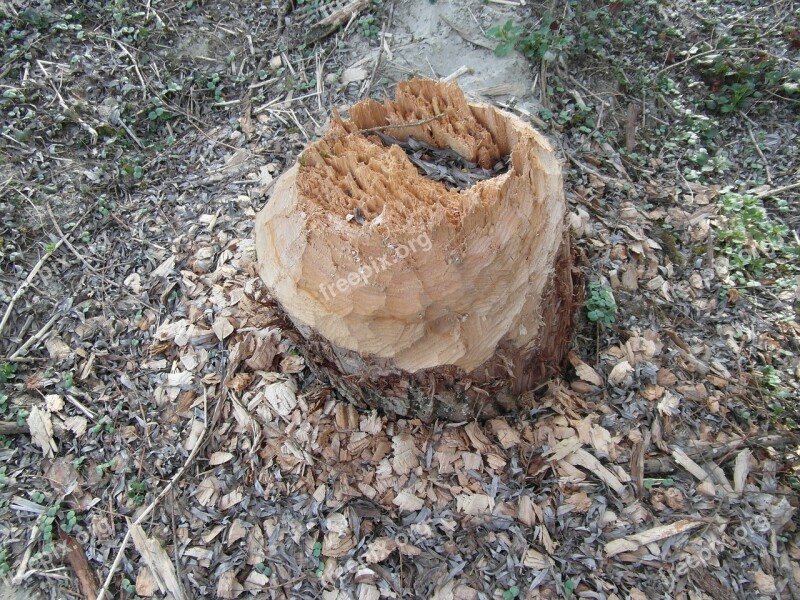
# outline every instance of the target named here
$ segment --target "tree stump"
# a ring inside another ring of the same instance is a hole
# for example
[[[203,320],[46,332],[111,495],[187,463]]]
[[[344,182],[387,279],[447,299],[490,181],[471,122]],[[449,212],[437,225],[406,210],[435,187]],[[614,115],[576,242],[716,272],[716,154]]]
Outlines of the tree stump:
[[[281,311],[296,329],[298,346],[316,375],[356,405],[373,406],[408,418],[457,420],[493,416],[517,407],[521,396],[559,371],[570,341],[578,280],[573,264],[560,165],[546,139],[520,119],[486,104],[468,103],[458,86],[427,80],[399,82],[394,102],[363,101],[351,107],[349,121],[334,114],[329,132],[306,149],[295,164],[277,180],[269,201],[256,217],[255,239],[259,274]],[[381,136],[453,150],[479,168],[490,169],[510,156],[508,171],[463,189],[450,188],[420,172],[399,145],[385,145]]]

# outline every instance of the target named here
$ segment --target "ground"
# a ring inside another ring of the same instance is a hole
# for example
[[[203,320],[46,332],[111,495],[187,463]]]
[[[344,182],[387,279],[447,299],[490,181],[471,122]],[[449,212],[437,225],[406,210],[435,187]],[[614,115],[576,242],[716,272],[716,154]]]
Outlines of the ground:
[[[88,598],[103,588],[107,597],[294,598],[800,598],[796,468],[800,282],[798,6],[794,2],[503,2],[399,0],[392,2],[183,2],[78,1],[0,4],[0,201],[3,217],[0,227],[0,457],[0,568],[6,597]],[[391,97],[395,81],[411,76],[452,77],[471,95],[516,113],[550,136],[563,160],[571,228],[588,289],[564,377],[527,396],[520,410],[489,422],[428,424],[351,408],[314,379],[285,334],[256,310],[262,290],[253,265],[252,223],[276,179],[324,129],[331,114],[366,96]],[[345,14],[339,27],[314,26],[326,17]]]

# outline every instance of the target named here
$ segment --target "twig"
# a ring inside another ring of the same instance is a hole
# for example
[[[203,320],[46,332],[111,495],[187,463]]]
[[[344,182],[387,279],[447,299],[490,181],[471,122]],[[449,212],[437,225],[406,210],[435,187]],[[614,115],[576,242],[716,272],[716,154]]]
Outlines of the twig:
[[[74,537],[67,534],[59,528],[58,535],[67,547],[67,559],[78,580],[80,588],[86,600],[94,600],[97,596],[97,583],[94,571],[91,568],[83,548]]]
[[[31,284],[47,259],[66,241],[68,235],[62,235],[61,239],[56,243],[52,251],[45,253],[31,271],[26,279],[19,287],[10,300],[0,325],[0,335],[10,317],[12,311],[15,304]],[[88,215],[94,207],[83,215],[78,222],[73,230],[76,231],[78,227]]]
[[[770,168],[768,162],[765,157],[759,145],[749,124],[745,124],[750,138],[756,150],[764,165],[766,178],[768,184],[772,186],[772,180]]]
[[[375,63],[363,97],[369,97],[371,91],[374,84],[377,73],[380,66],[384,49],[386,42],[386,35],[388,30],[391,26],[394,10],[394,2],[392,2],[390,6],[389,15],[382,25],[379,48]]]
[[[470,43],[477,46],[490,50],[494,53],[496,44],[492,44],[480,37],[472,34],[465,29],[460,27],[443,16],[438,17],[458,34],[461,38]]]
[[[765,448],[783,445],[796,444],[799,436],[792,434],[771,434],[749,438],[743,437],[719,444],[691,447],[684,450],[685,454],[693,460],[712,461],[718,460],[723,464],[735,451],[745,447],[756,447]],[[672,458],[667,456],[662,456],[649,459],[644,461],[644,471],[645,475],[674,472],[675,468]]]
[[[795,65],[798,64],[789,59],[774,54],[759,48],[749,47],[745,47],[743,48],[730,48],[716,49],[702,52],[691,56],[683,60],[665,67],[656,73],[655,77],[656,79],[662,74],[667,71],[702,57],[720,53],[739,52],[756,51],[776,59]]]
[[[32,345],[40,342],[51,328],[55,322],[59,320],[63,315],[59,312],[58,312],[52,316],[44,326],[32,336],[9,357],[8,360],[15,360]]]
[[[33,525],[31,532],[29,541],[15,575],[12,581],[13,584],[18,586],[25,578],[27,567],[33,552],[33,548],[40,531],[37,520]]]
[[[120,40],[115,40],[117,44],[125,55],[126,55],[130,58],[134,68],[140,81],[142,88],[142,96],[145,101],[147,97],[147,93],[148,86],[147,86],[138,66],[138,62],[135,58],[126,47],[126,46],[119,41]]]
[[[94,422],[97,422],[97,416],[90,410],[77,400],[70,394],[67,394],[63,397],[77,408],[90,419]],[[73,390],[76,388],[72,388]]]
[[[0,424],[0,435],[16,435],[28,433],[29,429],[27,425],[20,426],[17,422],[13,421],[2,421]]]
[[[628,106],[627,115],[627,119],[625,133],[626,152],[631,153],[634,149],[636,142],[636,128],[639,112],[639,106],[635,103],[631,102]]]
[[[767,197],[773,197],[783,192],[792,190],[800,187],[800,181],[791,184],[758,193],[754,196],[759,199]]]
[[[442,118],[447,115],[447,112],[443,112],[429,118],[417,121],[399,124],[378,126],[356,130],[355,132],[329,137],[328,140],[338,139],[346,137],[353,134],[362,134],[376,132],[391,129],[398,129],[414,127],[428,123]]]
[[[96,600],[103,600],[109,588],[114,574],[118,568],[123,558],[125,549],[131,537],[131,527],[135,525],[140,525],[171,490],[187,471],[192,464],[204,445],[206,435],[210,427],[208,420],[208,401],[207,396],[204,392],[204,426],[197,443],[181,468],[172,478],[168,484],[129,527],[122,541],[102,587],[97,596]]]
[[[110,284],[115,287],[119,288],[121,285],[115,281],[108,280],[105,276],[94,268],[77,250],[65,237],[64,243],[83,264],[89,271],[102,279],[106,284]],[[46,206],[53,225],[60,236],[64,237],[55,217],[49,202],[46,205]]]

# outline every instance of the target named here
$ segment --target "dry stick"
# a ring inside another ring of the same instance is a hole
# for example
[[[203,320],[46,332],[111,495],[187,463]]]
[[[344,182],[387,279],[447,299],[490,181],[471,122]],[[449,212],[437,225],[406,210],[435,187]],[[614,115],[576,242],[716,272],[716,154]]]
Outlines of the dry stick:
[[[20,426],[17,422],[13,421],[2,421],[0,424],[0,435],[16,435],[29,433],[29,429],[27,425]]]
[[[447,115],[447,112],[442,112],[430,118],[417,121],[400,124],[376,126],[374,127],[359,129],[353,132],[330,137],[328,140],[338,139],[346,137],[353,134],[362,134],[376,132],[391,129],[399,129],[419,126],[442,118]]]
[[[392,23],[394,8],[394,2],[392,2],[390,6],[389,16],[383,24],[381,34],[381,39],[377,56],[364,96],[368,98],[375,81],[376,75],[381,63],[383,53],[386,42],[386,35],[388,30]]]
[[[32,345],[40,342],[53,326],[55,322],[59,320],[62,315],[58,312],[56,312],[41,329],[32,336],[9,357],[8,360],[15,360]]]
[[[777,188],[758,193],[754,197],[761,199],[761,198],[772,197],[783,192],[792,190],[800,187],[800,181]]]
[[[764,165],[766,178],[768,184],[772,186],[772,180],[770,168],[768,163],[759,145],[749,124],[745,124],[750,138],[756,150]]]
[[[77,576],[80,588],[86,600],[95,600],[97,596],[97,583],[95,573],[91,568],[83,548],[74,537],[67,534],[59,528],[58,533],[59,537],[67,547],[67,559],[70,565]]]
[[[31,558],[33,551],[34,544],[40,532],[38,522],[33,524],[29,541],[15,575],[12,580],[12,584],[19,585],[25,578],[27,572],[27,568]]]
[[[122,560],[126,546],[131,537],[131,527],[142,523],[182,477],[189,468],[200,451],[204,444],[205,438],[209,428],[208,417],[208,402],[207,395],[204,391],[204,426],[200,436],[194,448],[179,471],[175,474],[167,485],[151,503],[129,527],[122,541],[119,549],[111,566],[107,577],[95,600],[103,600],[111,583],[112,579]]]
[[[631,102],[628,106],[627,113],[627,119],[625,133],[626,152],[631,153],[635,147],[636,141],[636,128],[639,112],[639,106],[635,103]]]
[[[115,287],[121,287],[120,284],[115,281],[109,280],[101,273],[94,268],[78,251],[67,239],[64,239],[64,243],[83,264],[89,271],[102,279],[106,284],[110,284]],[[55,228],[59,235],[64,236],[53,213],[51,206],[50,207],[49,201],[46,205],[48,213]]]
[[[722,53],[737,52],[756,51],[782,61],[795,65],[798,64],[793,61],[784,57],[779,56],[763,50],[759,48],[749,47],[745,47],[743,48],[738,48],[718,49],[701,52],[681,61],[665,67],[656,73],[655,78],[658,78],[662,73],[685,64],[692,61],[705,56]]]
[[[47,259],[67,240],[68,235],[62,235],[61,239],[56,243],[54,248],[50,252],[46,252],[31,271],[26,279],[20,286],[12,297],[8,305],[0,325],[0,335],[10,317],[12,311],[15,304],[31,284]],[[88,215],[94,207],[93,205],[79,220],[72,231],[76,231],[78,227]]]
[[[143,100],[146,100],[148,87],[147,86],[139,68],[138,63],[134,56],[130,52],[123,43],[118,40],[116,40],[117,45],[119,46],[124,54],[129,57],[137,74],[142,87]]]

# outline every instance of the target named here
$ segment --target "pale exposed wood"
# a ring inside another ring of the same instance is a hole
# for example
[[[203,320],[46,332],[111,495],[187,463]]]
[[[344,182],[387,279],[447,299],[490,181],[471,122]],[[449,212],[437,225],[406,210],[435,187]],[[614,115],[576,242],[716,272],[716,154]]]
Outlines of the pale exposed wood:
[[[684,451],[679,448],[672,448],[672,456],[676,463],[682,467],[697,479],[701,481],[709,480],[710,476],[704,469],[689,457]]]
[[[269,203],[257,216],[255,234],[259,274],[285,313],[310,344],[312,351],[325,355],[348,380],[339,382],[348,397],[359,396],[354,380],[373,381],[391,375],[422,372],[420,388],[428,378],[426,370],[448,367],[450,382],[461,372],[482,383],[503,377],[519,393],[552,372],[564,356],[572,323],[573,287],[561,169],[548,140],[518,118],[485,104],[469,104],[456,84],[417,80],[398,84],[395,102],[366,101],[351,107],[349,121],[335,115],[329,133],[304,151],[299,161],[276,181]],[[376,128],[403,142],[412,137],[440,148],[449,148],[487,169],[510,154],[510,171],[459,191],[421,176],[398,145],[386,146],[370,130]],[[409,390],[394,391],[396,405],[383,407],[401,414],[410,414]]]
[[[611,557],[624,552],[633,552],[641,546],[667,538],[697,528],[705,523],[701,520],[685,519],[671,524],[657,527],[618,539],[613,540],[605,545],[606,557]]]

